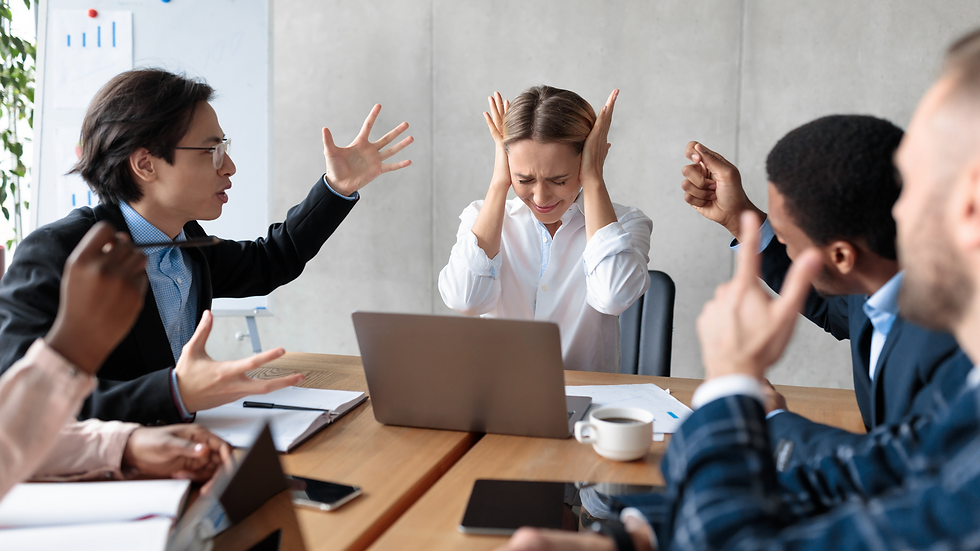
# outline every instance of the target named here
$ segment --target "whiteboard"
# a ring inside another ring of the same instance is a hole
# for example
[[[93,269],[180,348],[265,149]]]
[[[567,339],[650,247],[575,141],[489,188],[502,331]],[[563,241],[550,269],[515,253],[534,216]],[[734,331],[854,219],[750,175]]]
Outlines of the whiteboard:
[[[207,232],[224,238],[243,240],[266,235],[269,223],[269,189],[272,176],[271,123],[271,33],[269,0],[41,0],[38,18],[37,88],[35,98],[35,152],[28,231],[65,216],[72,205],[83,206],[98,201],[78,176],[64,177],[77,157],[74,149],[89,100],[100,85],[116,74],[126,55],[126,40],[131,37],[132,67],[156,67],[206,80],[217,92],[212,103],[224,132],[233,143],[230,153],[238,169],[220,219],[201,223]],[[271,314],[269,296],[240,299],[215,299],[213,306],[216,315]],[[90,8],[99,12],[94,19],[88,16]]]

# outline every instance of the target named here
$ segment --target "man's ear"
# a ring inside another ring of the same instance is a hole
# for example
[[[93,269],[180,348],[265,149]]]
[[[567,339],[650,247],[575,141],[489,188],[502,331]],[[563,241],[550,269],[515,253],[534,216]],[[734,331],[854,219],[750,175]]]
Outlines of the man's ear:
[[[822,247],[825,255],[831,265],[833,265],[840,274],[846,276],[854,269],[857,264],[859,252],[855,246],[849,242],[841,240],[836,240]]]
[[[951,213],[949,213],[955,238],[964,250],[980,250],[980,157],[977,157],[961,172],[949,202]]]
[[[133,176],[137,183],[148,183],[154,181],[158,175],[155,164],[159,160],[152,156],[147,148],[139,148],[129,156],[129,168]]]

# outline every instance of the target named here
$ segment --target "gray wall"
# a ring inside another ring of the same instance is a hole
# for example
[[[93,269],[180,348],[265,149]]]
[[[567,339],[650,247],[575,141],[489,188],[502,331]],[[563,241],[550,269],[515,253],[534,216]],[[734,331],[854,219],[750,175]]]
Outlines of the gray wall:
[[[779,137],[807,120],[829,113],[870,113],[906,125],[916,103],[933,78],[944,47],[959,34],[980,23],[978,2],[714,0],[694,3],[679,0],[567,1],[360,0],[356,2],[312,0],[273,1],[274,73],[274,167],[272,218],[278,219],[305,194],[323,170],[320,126],[328,125],[339,143],[352,139],[373,102],[384,106],[374,137],[406,119],[417,142],[398,158],[412,158],[413,167],[380,178],[363,191],[360,203],[299,279],[274,293],[275,316],[258,320],[264,347],[282,346],[291,351],[358,354],[349,314],[356,309],[446,314],[436,288],[436,276],[448,258],[461,210],[473,200],[484,196],[492,169],[492,145],[481,114],[494,89],[511,98],[529,86],[544,83],[574,90],[598,106],[615,86],[622,90],[609,139],[613,146],[606,164],[606,180],[614,202],[638,206],[654,220],[650,268],[667,271],[677,284],[672,374],[696,378],[703,374],[694,326],[702,305],[732,272],[727,233],[686,206],[679,186],[686,142],[698,139],[739,164],[750,197],[765,208],[764,156]],[[832,387],[851,387],[849,348],[803,320],[786,358],[771,373],[775,382]],[[208,347],[216,358],[243,357],[251,348],[231,337],[246,325],[240,319],[218,319]]]

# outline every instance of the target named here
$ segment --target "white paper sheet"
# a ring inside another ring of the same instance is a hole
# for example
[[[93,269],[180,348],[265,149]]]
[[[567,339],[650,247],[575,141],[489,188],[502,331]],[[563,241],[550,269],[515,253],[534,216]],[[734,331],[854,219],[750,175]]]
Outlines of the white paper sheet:
[[[153,515],[172,518],[176,516],[190,484],[188,480],[140,480],[130,481],[59,483],[24,483],[15,485],[0,503],[0,528],[29,527],[125,521],[130,521]]]
[[[322,408],[336,410],[361,397],[363,392],[315,389],[296,387],[289,387],[266,394],[250,396],[216,408],[198,412],[195,422],[204,426],[233,446],[240,447],[251,445],[256,433],[256,425],[268,420],[276,449],[281,452],[287,451],[292,443],[298,438],[323,414],[315,411],[297,411],[243,407],[243,401],[256,401],[296,406]]]
[[[88,17],[86,9],[52,10],[46,44],[49,49],[46,58],[51,65],[48,70],[50,91],[54,94],[54,107],[61,109],[86,109],[97,91],[115,75],[133,68],[133,40],[132,11],[122,11],[100,10],[95,18]]]
[[[660,441],[663,433],[673,433],[690,414],[692,410],[655,384],[637,384],[629,385],[566,386],[566,395],[590,396],[593,400],[590,412],[602,407],[634,407],[646,410],[654,414],[654,440],[660,435]]]
[[[0,530],[0,550],[29,549],[35,551],[114,551],[164,551],[167,543],[172,520],[164,518],[155,518],[134,522],[106,523]]]

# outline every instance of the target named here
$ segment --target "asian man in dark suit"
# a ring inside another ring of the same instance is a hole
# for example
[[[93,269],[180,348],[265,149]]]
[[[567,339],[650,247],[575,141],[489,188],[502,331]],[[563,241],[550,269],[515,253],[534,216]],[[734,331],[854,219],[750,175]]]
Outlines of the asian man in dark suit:
[[[900,422],[908,416],[928,414],[947,403],[959,389],[972,363],[963,355],[951,334],[931,331],[904,320],[896,303],[903,276],[896,261],[895,224],[890,211],[901,190],[892,159],[904,132],[890,122],[870,116],[836,115],[823,117],[792,130],[773,147],[767,158],[769,205],[768,217],[746,197],[737,168],[717,153],[694,141],[688,145],[686,154],[694,163],[683,168],[685,200],[701,214],[738,236],[740,213],[752,210],[766,220],[761,228],[762,277],[769,287],[779,293],[794,256],[810,246],[820,249],[823,266],[808,296],[802,314],[839,340],[850,339],[855,395],[867,429]],[[828,453],[842,442],[853,440],[850,433],[813,422],[786,410],[784,400],[769,386],[768,417],[775,452],[783,469],[812,457]]]
[[[81,416],[161,425],[192,420],[197,411],[300,382],[302,374],[270,380],[250,379],[246,372],[284,353],[278,348],[238,362],[212,362],[203,349],[211,326],[211,298],[263,295],[299,276],[308,262],[349,213],[359,198],[358,191],[382,173],[409,166],[410,161],[383,163],[413,141],[410,136],[386,149],[409,125],[403,122],[375,143],[368,138],[381,107],[375,105],[358,136],[348,147],[336,147],[328,128],[323,128],[325,170],[303,201],[288,212],[284,222],[271,225],[267,236],[253,241],[225,241],[203,248],[154,247],[145,249],[150,290],[134,327],[103,363],[98,386],[81,411]],[[47,333],[57,313],[62,271],[67,257],[89,228],[103,219],[131,237],[135,243],[182,241],[206,236],[198,220],[215,220],[222,212],[236,167],[228,153],[229,143],[209,102],[215,91],[205,83],[157,69],[140,69],[119,74],[103,87],[91,103],[81,130],[81,158],[74,168],[100,197],[99,206],[78,208],[62,219],[35,230],[21,243],[0,287],[0,370],[8,369],[36,338]]]

